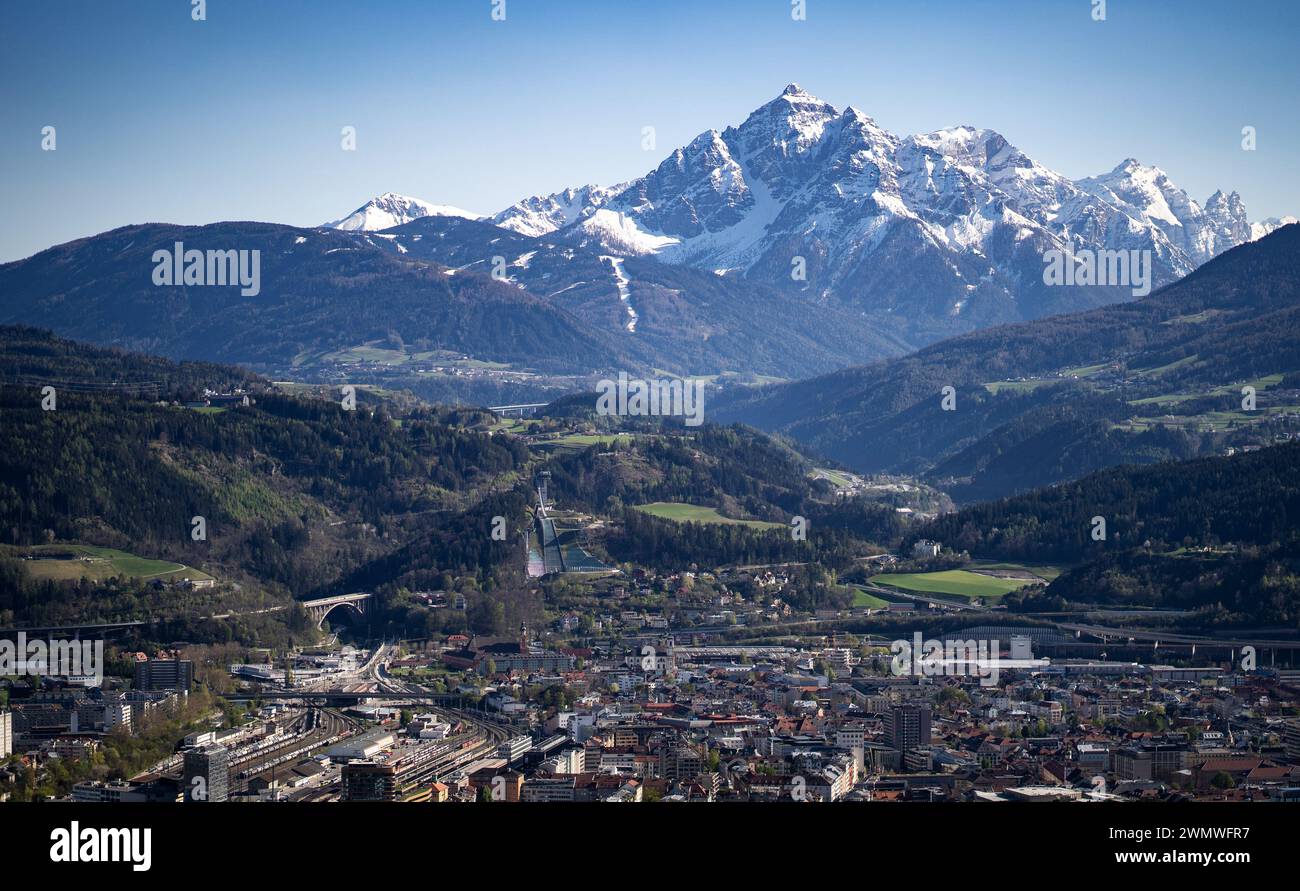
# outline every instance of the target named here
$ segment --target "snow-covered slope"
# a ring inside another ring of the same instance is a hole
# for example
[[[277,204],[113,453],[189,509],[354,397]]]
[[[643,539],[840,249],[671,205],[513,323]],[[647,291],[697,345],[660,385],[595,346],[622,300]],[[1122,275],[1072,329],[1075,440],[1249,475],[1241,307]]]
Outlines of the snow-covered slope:
[[[390,228],[425,216],[452,216],[478,220],[481,215],[452,206],[434,204],[418,199],[389,192],[372,199],[343,218],[323,224],[325,227],[351,231],[375,231]]]
[[[494,216],[492,222],[527,236],[540,236],[564,227],[576,221],[582,212],[591,211],[601,206],[607,198],[621,190],[626,185],[609,188],[589,185],[575,189],[571,188],[551,195],[526,198]]]
[[[1078,184],[1082,189],[1116,207],[1132,218],[1160,230],[1194,267],[1230,248],[1249,240],[1250,224],[1239,195],[1235,192],[1227,195],[1218,190],[1208,199],[1204,208],[1171,181],[1165,172],[1156,167],[1145,166],[1130,157],[1107,174],[1080,180]]]
[[[1293,224],[1300,221],[1294,216],[1288,215],[1283,217],[1273,217],[1251,224],[1250,231],[1250,240],[1254,241],[1264,237],[1282,226]]]

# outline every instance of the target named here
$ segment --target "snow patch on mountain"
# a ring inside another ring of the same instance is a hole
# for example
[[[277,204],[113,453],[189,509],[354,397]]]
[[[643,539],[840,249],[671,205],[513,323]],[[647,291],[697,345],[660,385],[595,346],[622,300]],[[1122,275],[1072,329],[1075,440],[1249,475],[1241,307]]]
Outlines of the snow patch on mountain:
[[[600,245],[624,255],[637,255],[657,253],[680,241],[674,237],[650,232],[641,226],[630,215],[602,208],[596,210],[576,225],[575,231],[583,245]]]
[[[602,255],[601,260],[610,263],[615,279],[616,286],[619,298],[625,308],[628,318],[625,326],[628,333],[635,333],[639,317],[631,303],[630,286],[630,281],[624,270],[624,258]]]
[[[1250,240],[1254,241],[1264,237],[1282,226],[1294,224],[1300,221],[1297,217],[1288,215],[1283,217],[1272,217],[1251,224],[1250,233]]]

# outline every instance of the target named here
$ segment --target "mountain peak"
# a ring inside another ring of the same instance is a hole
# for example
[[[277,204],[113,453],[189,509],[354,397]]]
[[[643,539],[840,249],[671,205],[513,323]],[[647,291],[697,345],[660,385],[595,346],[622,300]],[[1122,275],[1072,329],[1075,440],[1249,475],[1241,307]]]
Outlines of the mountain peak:
[[[1111,171],[1110,176],[1124,176],[1145,175],[1151,177],[1167,177],[1166,173],[1161,168],[1150,165],[1145,165],[1135,158],[1129,156]]]
[[[779,115],[808,111],[832,117],[838,115],[838,109],[805,90],[798,83],[790,83],[784,89],[781,94],[752,113],[751,117],[763,112]]]
[[[423,200],[393,192],[387,192],[371,199],[343,218],[323,224],[324,227],[353,231],[375,231],[389,228],[429,216],[441,216],[462,217],[468,219],[482,219],[481,215],[454,206],[434,204]]]
[[[841,117],[846,119],[869,123],[874,126],[875,122],[873,118],[857,107],[850,105],[845,107],[844,111],[841,113]]]
[[[1218,189],[1206,200],[1206,208],[1224,206],[1233,207],[1237,207],[1243,204],[1240,194],[1235,190],[1225,193],[1222,189]]]

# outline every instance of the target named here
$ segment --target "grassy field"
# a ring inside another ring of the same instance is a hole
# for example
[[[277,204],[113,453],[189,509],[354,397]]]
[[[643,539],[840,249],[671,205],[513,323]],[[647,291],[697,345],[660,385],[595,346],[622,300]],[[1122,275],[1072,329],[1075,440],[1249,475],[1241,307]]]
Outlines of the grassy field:
[[[987,601],[994,601],[1026,584],[1023,580],[1003,579],[962,570],[948,570],[928,573],[888,573],[873,577],[872,581],[879,585],[914,592],[951,595],[969,600],[981,598]]]
[[[1046,581],[1053,581],[1064,571],[1061,567],[1047,564],[1028,564],[993,562],[976,562],[971,564],[971,568],[981,570],[998,570],[1021,571],[1034,575]]]
[[[885,608],[889,602],[861,588],[855,588],[853,603],[854,608]]]
[[[491,430],[499,432],[521,432],[527,429],[528,421],[517,417],[498,417],[491,426]]]
[[[1284,374],[1280,373],[1265,375],[1247,383],[1257,389],[1265,389],[1279,385],[1284,378]],[[1241,386],[1234,384],[1222,387],[1215,391],[1217,393],[1228,393],[1237,394],[1240,392]]]
[[[1109,363],[1101,363],[1097,364],[1063,369],[1061,373],[1066,376],[1088,377],[1096,374],[1107,368]]]
[[[850,477],[839,471],[826,468],[815,468],[810,476],[816,478],[819,476],[824,477],[834,485],[841,488],[848,488],[852,486],[854,481]]]
[[[1146,369],[1135,369],[1131,371],[1135,376],[1144,377],[1159,376],[1169,372],[1183,367],[1196,362],[1200,358],[1195,354],[1162,366]]]
[[[1233,423],[1237,427],[1248,427],[1268,420],[1274,412],[1291,413],[1300,411],[1300,405],[1270,405],[1267,410],[1247,411],[1211,411],[1193,415],[1142,416],[1112,425],[1112,429],[1118,429],[1128,432],[1142,433],[1160,424],[1169,427],[1181,427],[1196,430],[1203,427],[1216,432],[1225,432]]]
[[[1197,313],[1179,316],[1165,320],[1160,324],[1168,326],[1179,324],[1193,324],[1207,321],[1219,315],[1223,314],[1224,310],[1212,309],[1208,309]]]
[[[1206,396],[1240,395],[1241,389],[1248,385],[1254,387],[1257,391],[1266,390],[1281,383],[1284,375],[1280,373],[1275,373],[1242,383],[1238,383],[1217,387],[1208,393],[1174,394],[1167,394],[1129,401],[1131,405],[1168,404],[1175,404],[1185,401]]]
[[[751,373],[739,373],[728,371],[717,374],[689,374],[685,376],[663,369],[651,368],[651,376],[658,378],[703,381],[707,384],[713,384],[718,382],[737,383],[744,385],[762,385],[785,382],[790,379],[775,376]]]
[[[539,448],[558,448],[576,450],[582,450],[594,445],[609,445],[621,437],[625,437],[630,434],[606,434],[602,435],[588,434],[569,434],[553,440],[542,440],[535,443]]]
[[[504,370],[510,368],[507,364],[471,358],[463,358],[461,354],[443,350],[421,351],[409,351],[383,346],[380,340],[334,351],[300,353],[292,360],[295,367],[315,365],[325,363],[374,363],[397,368],[409,363],[428,362],[461,368]]]
[[[995,395],[1002,391],[1023,392],[1028,392],[1042,386],[1061,382],[1060,379],[1051,378],[1047,379],[1037,379],[1021,381],[1001,381],[987,382],[983,385],[989,392]]]
[[[1199,397],[1198,395],[1186,394],[1166,394],[1134,400],[1130,400],[1129,405],[1148,405],[1175,404]]]
[[[783,524],[754,520],[737,520],[720,515],[715,508],[681,503],[657,502],[645,505],[637,505],[636,509],[655,516],[679,522],[693,522],[747,525],[756,528],[784,528]]]
[[[210,575],[182,564],[142,557],[115,549],[80,545],[47,545],[23,549],[9,548],[10,553],[34,553],[38,558],[22,562],[31,576],[38,579],[75,580],[83,577],[98,580],[119,576],[147,579],[159,578],[166,579],[185,577],[193,579],[209,579]],[[70,553],[78,556],[63,559],[52,555]],[[52,556],[42,558],[41,553]]]

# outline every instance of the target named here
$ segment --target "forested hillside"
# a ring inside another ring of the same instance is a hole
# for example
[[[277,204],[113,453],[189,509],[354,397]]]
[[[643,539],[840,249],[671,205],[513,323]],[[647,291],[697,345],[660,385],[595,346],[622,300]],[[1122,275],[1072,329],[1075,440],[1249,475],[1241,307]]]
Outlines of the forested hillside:
[[[1300,620],[1300,442],[1243,454],[1111,469],[1068,483],[962,509],[917,528],[907,538],[927,537],[976,557],[1008,561],[1073,565],[1046,588],[1010,596],[1004,602],[1013,609],[1044,610],[1091,604],[1198,610],[1197,623],[1267,623],[1296,627]],[[1104,520],[1105,539],[1095,538],[1096,518]]]
[[[550,496],[566,509],[598,518],[604,557],[667,569],[697,561],[798,560],[839,567],[902,535],[904,520],[892,505],[835,498],[829,482],[810,478],[811,463],[788,445],[741,426],[687,428],[670,419],[628,419],[621,436],[523,437],[488,412],[434,408],[404,395],[360,392],[356,410],[345,410],[330,387],[282,388],[237,369],[156,359],[94,348],[29,329],[0,328],[0,571],[12,582],[0,598],[0,622],[139,619],[201,623],[204,616],[286,608],[290,599],[364,589],[381,596],[373,621],[424,624],[428,616],[405,617],[410,591],[453,590],[469,596],[472,627],[491,632],[532,613],[537,587],[525,577],[525,534],[530,526],[535,474],[550,471]],[[711,508],[722,518],[769,523],[772,527],[676,523],[635,510],[656,501]],[[194,572],[215,578],[215,587],[177,588],[175,579]],[[575,430],[591,423],[591,401],[584,416],[542,423]],[[241,387],[241,398],[205,404],[204,394]],[[788,524],[799,516],[808,524],[807,540],[793,538]],[[57,405],[42,409],[42,387],[57,386]],[[508,523],[505,540],[489,534],[498,516]]]
[[[1074,561],[1150,543],[1154,551],[1190,546],[1234,544],[1272,547],[1300,540],[1300,446],[1298,442],[1229,457],[1220,456],[1141,467],[1120,467],[1019,496],[972,506],[939,518],[917,529],[914,536],[935,539],[977,555],[1009,560]],[[1092,539],[1093,516],[1106,520],[1105,541]]]
[[[726,392],[712,406],[713,420],[738,420],[785,434],[860,471],[919,474],[968,502],[1070,479],[1116,463],[1151,462],[1207,453],[1228,445],[1264,442],[1279,434],[1300,431],[1300,396],[1295,375],[1300,369],[1300,225],[1292,225],[1217,257],[1180,281],[1144,299],[1085,312],[985,330],[939,343],[909,356],[794,383]],[[1257,403],[1253,414],[1242,408],[1241,386],[1255,387]],[[953,387],[950,411],[942,404],[944,387]]]
[[[331,588],[356,567],[422,533],[429,515],[470,509],[502,477],[515,473],[529,458],[524,444],[453,424],[454,417],[430,408],[409,410],[397,421],[386,406],[362,399],[357,410],[347,412],[339,403],[289,396],[268,388],[265,382],[231,369],[173,363],[125,354],[110,354],[33,332],[4,329],[0,338],[0,369],[25,368],[21,381],[0,386],[0,543],[22,548],[65,540],[110,547],[193,566],[218,577],[297,595]],[[175,400],[234,381],[250,386],[251,406],[192,409]],[[54,411],[41,409],[42,381],[92,381],[91,365],[106,379],[133,384],[90,393],[86,387],[60,389]],[[135,398],[135,384],[151,379],[149,398]],[[194,540],[195,517],[202,517],[206,538]]]
[[[511,284],[474,271],[449,276],[443,267],[384,250],[364,233],[296,228],[272,224],[230,222],[198,227],[153,224],[130,226],[48,249],[26,260],[0,265],[0,322],[38,325],[79,340],[148,352],[169,357],[238,363],[259,368],[286,368],[309,355],[352,347],[395,334],[418,350],[455,350],[486,359],[552,369],[608,367],[623,354],[609,336],[586,328],[569,312]],[[259,294],[244,296],[238,286],[160,287],[152,282],[155,249],[171,250],[177,241],[187,248],[260,251]]]

